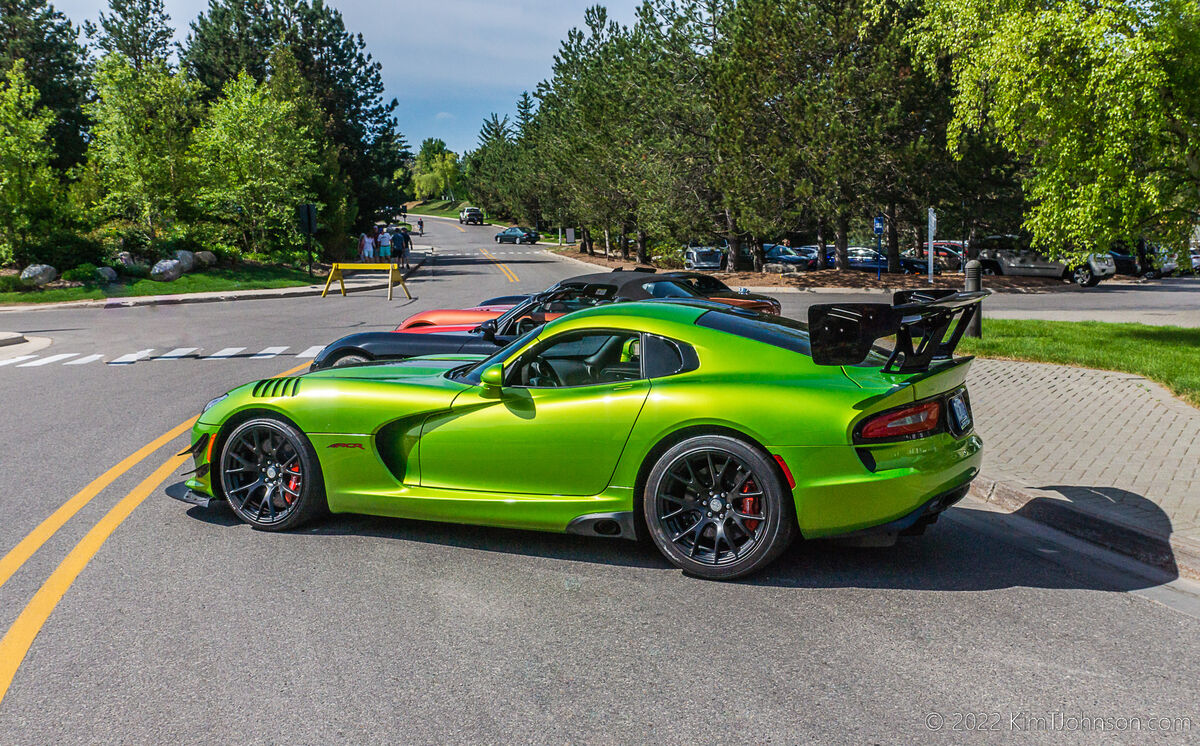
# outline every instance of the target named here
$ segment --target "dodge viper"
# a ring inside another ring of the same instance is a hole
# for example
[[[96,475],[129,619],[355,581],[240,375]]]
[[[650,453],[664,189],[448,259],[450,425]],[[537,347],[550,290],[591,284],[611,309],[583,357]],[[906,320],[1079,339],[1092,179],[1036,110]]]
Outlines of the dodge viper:
[[[602,536],[649,537],[671,563],[698,577],[729,580],[760,569],[776,559],[794,537],[917,534],[965,493],[981,462],[981,440],[974,434],[965,380],[970,360],[952,354],[963,328],[985,293],[899,293],[893,304],[813,305],[807,324],[703,301],[652,301],[595,306],[537,327],[488,357],[437,356],[251,382],[209,402],[194,427],[190,452],[196,465],[185,498],[200,505],[223,499],[240,519],[262,530],[288,530],[327,512],[347,512]],[[890,349],[872,344],[888,334],[896,338]]]

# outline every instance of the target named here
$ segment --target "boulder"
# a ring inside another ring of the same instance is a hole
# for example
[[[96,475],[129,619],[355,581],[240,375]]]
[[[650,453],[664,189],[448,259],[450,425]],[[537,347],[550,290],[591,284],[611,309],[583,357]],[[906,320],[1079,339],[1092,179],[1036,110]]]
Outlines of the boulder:
[[[56,270],[52,266],[43,264],[34,264],[26,268],[20,275],[20,280],[24,285],[32,287],[41,286],[53,281],[57,278],[58,274]]]
[[[195,252],[195,258],[198,263],[204,266],[214,266],[217,262],[217,257],[213,252],[205,250],[206,251]]]
[[[120,251],[116,257],[116,261],[124,267],[129,267],[137,264],[136,260],[130,252],[126,251]]]
[[[190,272],[194,270],[196,266],[196,259],[194,254],[190,251],[181,249],[174,253],[175,260],[179,262],[181,267],[182,272]]]
[[[169,259],[165,259],[157,262],[152,268],[150,273],[151,279],[161,282],[170,282],[179,278],[183,273],[181,263],[177,260]]]
[[[102,283],[107,284],[117,281],[118,275],[117,273],[113,268],[106,266],[101,266],[96,269],[97,276]]]

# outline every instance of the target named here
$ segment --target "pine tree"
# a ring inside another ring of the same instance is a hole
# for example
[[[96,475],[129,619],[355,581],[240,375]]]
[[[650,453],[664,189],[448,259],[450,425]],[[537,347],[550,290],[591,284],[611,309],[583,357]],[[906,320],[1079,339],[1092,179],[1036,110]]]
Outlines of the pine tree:
[[[163,0],[108,0],[108,13],[101,11],[99,28],[90,23],[84,24],[89,37],[96,39],[96,46],[105,54],[123,54],[135,70],[142,71],[157,62],[166,62],[175,30],[171,25],[171,18],[163,7]]]
[[[226,82],[235,78],[244,71],[260,82],[266,79],[268,72],[268,61],[275,43],[281,32],[282,22],[278,15],[272,12],[272,4],[266,0],[210,0],[208,10],[190,23],[191,30],[181,49],[181,63],[195,79],[202,84],[209,99],[218,96]]]
[[[88,84],[85,71],[87,56],[86,50],[77,42],[78,29],[45,0],[0,0],[0,76],[11,70],[17,60],[25,60],[24,73],[26,80],[38,91],[40,104],[53,112],[54,122],[47,133],[54,143],[53,168],[63,171],[81,162],[84,157],[86,120],[82,107],[86,99]]]

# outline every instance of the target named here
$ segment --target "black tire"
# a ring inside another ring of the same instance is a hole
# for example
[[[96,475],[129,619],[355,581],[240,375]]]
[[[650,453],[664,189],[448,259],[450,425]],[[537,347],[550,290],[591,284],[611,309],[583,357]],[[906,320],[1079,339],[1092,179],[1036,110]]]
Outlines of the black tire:
[[[692,575],[711,580],[730,580],[758,571],[776,559],[788,546],[796,533],[795,503],[775,464],[765,454],[743,442],[729,436],[707,435],[690,438],[665,451],[651,468],[643,495],[643,516],[652,540],[668,561]],[[689,476],[689,482],[678,475],[681,471]]]
[[[340,367],[368,362],[372,361],[367,356],[355,353],[348,353],[338,357],[327,367]]]
[[[502,243],[501,242],[501,240],[499,236],[496,236],[494,240],[498,244]]]
[[[981,262],[981,271],[984,276],[1001,276],[1003,273],[999,265],[994,262]]]
[[[295,528],[328,512],[322,472],[315,452],[305,435],[288,422],[278,417],[267,415],[240,423],[223,439],[214,465],[223,495],[239,519],[260,530],[283,531]]]

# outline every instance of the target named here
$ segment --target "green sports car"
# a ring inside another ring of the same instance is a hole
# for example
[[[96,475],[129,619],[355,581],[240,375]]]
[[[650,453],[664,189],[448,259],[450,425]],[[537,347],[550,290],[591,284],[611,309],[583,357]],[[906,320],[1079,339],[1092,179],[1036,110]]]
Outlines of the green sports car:
[[[251,382],[209,402],[194,428],[189,501],[225,500],[242,520],[264,530],[287,530],[330,511],[628,538],[649,536],[670,562],[698,577],[725,579],[744,575],[771,563],[795,537],[919,533],[965,493],[983,457],[964,383],[971,358],[954,358],[953,349],[983,294],[898,294],[895,304],[814,305],[807,324],[703,301],[654,301],[609,305],[576,312],[531,331],[491,356],[432,356]],[[889,334],[897,339],[890,350],[872,344]]]

